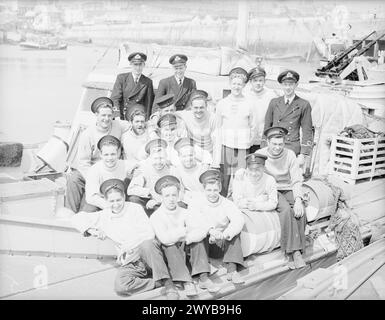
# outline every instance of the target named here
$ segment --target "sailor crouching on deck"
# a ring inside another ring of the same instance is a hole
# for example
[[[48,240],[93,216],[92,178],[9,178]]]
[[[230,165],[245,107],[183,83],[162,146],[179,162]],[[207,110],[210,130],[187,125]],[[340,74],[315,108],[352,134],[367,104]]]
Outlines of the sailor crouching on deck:
[[[102,211],[91,213],[80,213],[72,217],[72,222],[75,228],[86,236],[92,235],[104,240],[108,236],[115,244],[118,251],[118,257],[117,261],[121,266],[118,270],[115,280],[115,291],[120,295],[129,295],[154,289],[162,284],[165,284],[167,298],[174,299],[178,297],[177,292],[173,285],[159,245],[154,238],[154,234],[149,220],[141,206],[134,203],[125,202],[124,183],[118,179],[109,179],[101,185],[100,190],[106,199],[110,206]]]
[[[110,179],[124,179],[125,189],[126,190],[132,178],[133,172],[139,166],[135,160],[123,160],[119,159],[121,154],[121,143],[115,136],[108,135],[101,138],[98,143],[97,146],[100,151],[101,156],[101,160],[96,163],[89,169],[87,173],[85,186],[86,204],[81,211],[92,212],[104,209],[110,206],[109,202],[106,200],[100,192],[100,187],[103,182]]]
[[[156,182],[155,189],[162,197],[162,205],[151,215],[150,220],[157,238],[162,243],[161,247],[166,257],[171,277],[173,281],[183,282],[186,295],[191,296],[197,295],[197,291],[192,276],[198,276],[199,280],[199,286],[211,292],[217,292],[220,288],[215,286],[208,277],[210,270],[205,240],[206,236],[206,230],[203,222],[198,215],[187,209],[182,208],[178,206],[179,193],[180,189],[180,180],[174,176],[168,175],[161,178]],[[188,255],[191,268],[191,276],[186,263],[186,255]]]
[[[223,262],[227,270],[227,279],[235,284],[240,284],[244,282],[237,271],[237,267],[244,267],[244,262],[241,244],[240,235],[245,222],[242,213],[232,201],[220,195],[221,187],[221,174],[219,170],[215,169],[210,169],[201,174],[199,180],[202,184],[204,189],[205,198],[190,209],[204,218],[204,222],[206,226],[206,232],[209,242],[209,256],[213,256],[213,253],[219,251],[219,255],[223,257]]]
[[[156,181],[163,176],[170,175],[179,176],[176,168],[168,162],[166,149],[168,144],[163,140],[158,138],[149,141],[145,147],[146,153],[150,156],[145,160],[141,161],[137,173],[132,179],[127,191],[129,201],[137,203],[141,205],[149,216],[161,205],[161,197],[155,190]]]
[[[234,203],[241,209],[247,209],[251,211],[271,211],[276,209],[278,202],[276,180],[271,176],[265,173],[264,172],[267,156],[258,153],[254,153],[246,156],[247,169],[240,169],[236,172],[233,184],[233,193],[232,195]]]
[[[285,147],[285,137],[288,132],[285,128],[279,127],[273,127],[266,130],[264,133],[267,138],[268,146],[257,152],[267,156],[265,167],[267,173],[274,177],[277,183],[278,195],[278,205],[277,209],[279,216],[281,227],[281,250],[289,257],[289,267],[294,268],[303,268],[305,265],[302,255],[305,251],[305,238],[306,216],[302,196],[302,175],[294,152]]]
[[[160,130],[158,125],[160,118],[166,115],[174,115],[176,118],[176,133],[175,133],[178,138],[187,136],[186,124],[184,123],[183,119],[179,117],[176,112],[176,108],[174,102],[174,94],[167,94],[156,99],[154,103],[158,106],[158,110],[152,114],[148,122],[148,128],[150,137],[153,138],[160,136]]]
[[[191,204],[195,201],[200,201],[202,197],[203,193],[203,187],[199,181],[199,178],[202,173],[208,169],[208,165],[197,160],[196,153],[193,140],[188,138],[181,138],[175,143],[174,147],[178,154],[179,160],[176,164],[176,167],[178,170],[184,190],[183,200],[187,205]]]
[[[80,134],[76,162],[72,167],[70,172],[66,175],[67,187],[65,202],[65,206],[76,213],[84,207],[85,203],[85,178],[90,167],[100,159],[100,152],[97,146],[98,141],[105,135],[111,135],[120,140],[123,132],[127,131],[128,127],[127,121],[112,120],[113,114],[113,105],[112,100],[106,97],[101,97],[96,99],[95,99],[91,105],[91,111],[95,114],[96,120],[96,124],[90,126]]]

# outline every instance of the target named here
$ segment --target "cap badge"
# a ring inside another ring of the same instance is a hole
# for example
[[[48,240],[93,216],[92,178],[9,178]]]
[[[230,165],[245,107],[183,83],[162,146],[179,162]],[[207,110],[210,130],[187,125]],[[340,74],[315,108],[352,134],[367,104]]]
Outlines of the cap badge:
[[[136,54],[134,58],[137,59],[141,59],[141,57],[138,53],[137,56]]]
[[[290,72],[288,72],[286,76],[286,77],[290,78],[288,77],[293,78],[294,78],[293,74]]]
[[[175,59],[175,61],[180,61],[182,59],[178,56],[176,56]]]

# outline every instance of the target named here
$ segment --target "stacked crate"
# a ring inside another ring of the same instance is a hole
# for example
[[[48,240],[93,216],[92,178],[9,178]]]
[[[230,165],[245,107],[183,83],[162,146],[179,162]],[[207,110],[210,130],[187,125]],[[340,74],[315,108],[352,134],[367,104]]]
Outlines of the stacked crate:
[[[330,160],[330,173],[338,176],[349,184],[354,184],[361,181],[371,180],[375,177],[385,175],[385,137],[359,139],[355,139],[341,136],[334,136],[332,142]]]

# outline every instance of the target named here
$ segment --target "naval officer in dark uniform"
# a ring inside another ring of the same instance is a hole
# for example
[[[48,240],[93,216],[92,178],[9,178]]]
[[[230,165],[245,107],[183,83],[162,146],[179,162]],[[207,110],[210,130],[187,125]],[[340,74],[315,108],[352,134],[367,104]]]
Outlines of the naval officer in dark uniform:
[[[193,79],[185,77],[185,72],[187,67],[186,63],[188,59],[186,55],[180,54],[176,54],[169,58],[169,63],[172,64],[175,72],[173,76],[160,80],[157,91],[156,95],[156,99],[157,99],[164,95],[169,94],[173,94],[175,98],[174,99],[174,103],[177,111],[185,109],[189,100],[190,95],[192,91],[196,90],[196,83]],[[157,105],[153,105],[153,109],[155,109]]]
[[[120,112],[120,117],[123,121],[125,118],[125,114],[130,111],[131,107],[135,105],[140,104],[145,107],[146,119],[148,119],[151,114],[151,110],[154,99],[153,83],[151,79],[142,74],[142,73],[147,57],[144,53],[138,52],[134,52],[128,56],[128,59],[132,68],[132,72],[124,73],[117,76],[111,95],[111,99],[113,102],[115,108],[119,108]]]
[[[298,162],[301,167],[304,163],[304,157],[309,156],[312,148],[313,142],[311,107],[309,102],[299,97],[295,92],[300,77],[298,73],[292,70],[288,70],[283,72],[279,75],[277,80],[282,86],[285,95],[272,99],[268,107],[265,118],[264,132],[271,127],[276,126],[285,127],[288,131],[285,143],[285,147],[294,151],[294,152],[298,158]],[[263,136],[261,145],[262,147],[266,146],[266,136]],[[300,128],[302,131],[302,139],[300,143]]]

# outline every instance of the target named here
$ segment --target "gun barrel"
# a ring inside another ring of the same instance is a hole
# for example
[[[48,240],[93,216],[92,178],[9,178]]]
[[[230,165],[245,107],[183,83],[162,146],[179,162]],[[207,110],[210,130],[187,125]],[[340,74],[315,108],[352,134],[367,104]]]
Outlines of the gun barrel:
[[[357,48],[367,39],[377,31],[373,31],[368,35],[345,50],[339,54],[333,59],[325,66],[318,70],[323,72],[326,71],[334,66],[335,66],[345,57],[351,52]]]
[[[336,70],[338,74],[343,71],[346,67],[346,66],[350,64],[354,57],[359,56],[363,54],[368,50],[379,40],[385,36],[385,33],[383,33],[383,34],[376,38],[372,40],[358,51],[351,57],[341,65]]]

